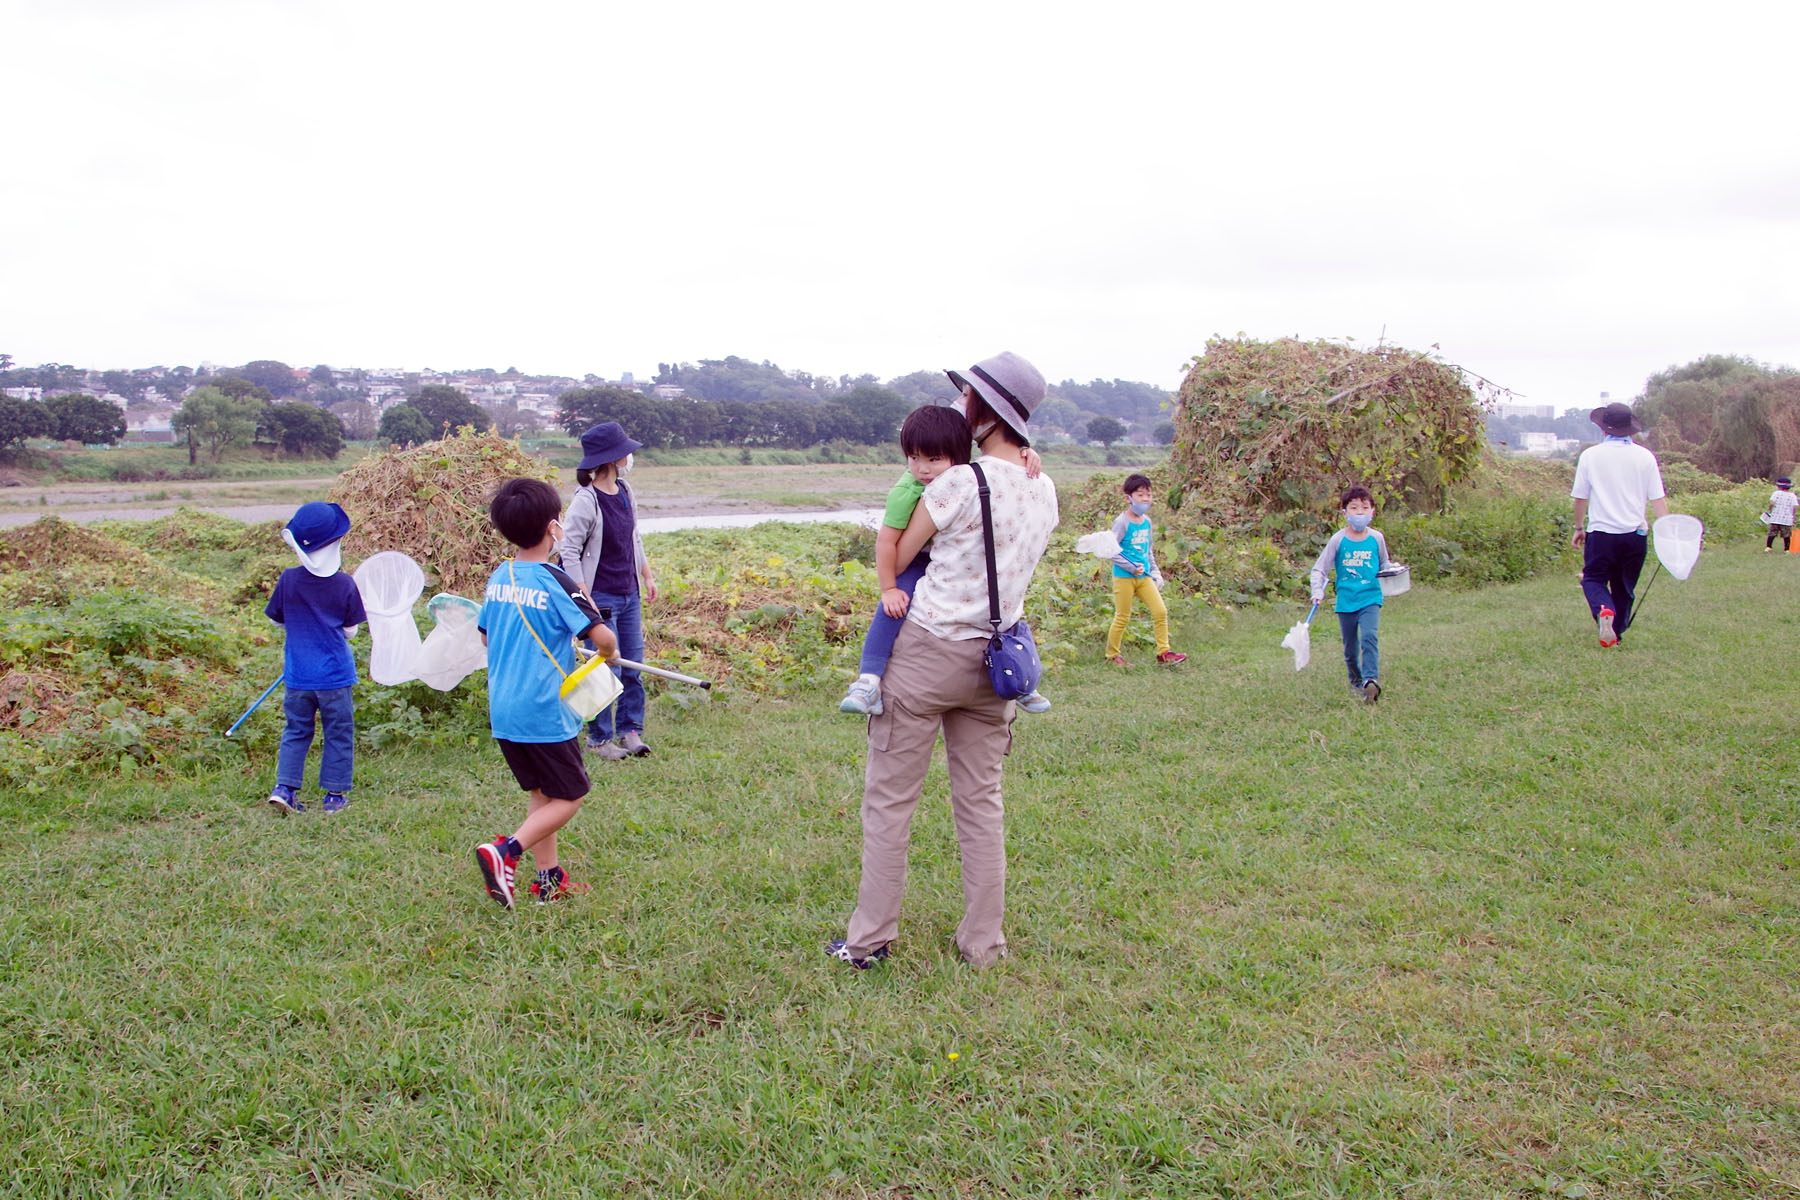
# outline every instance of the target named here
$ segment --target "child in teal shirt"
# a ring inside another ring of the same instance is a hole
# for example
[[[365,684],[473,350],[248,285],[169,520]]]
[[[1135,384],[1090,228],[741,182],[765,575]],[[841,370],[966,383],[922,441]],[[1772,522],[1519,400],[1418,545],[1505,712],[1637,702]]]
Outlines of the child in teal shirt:
[[[1382,601],[1378,572],[1390,562],[1384,536],[1370,526],[1375,511],[1370,491],[1362,485],[1351,485],[1340,497],[1346,526],[1332,534],[1310,572],[1312,602],[1316,604],[1324,599],[1328,567],[1336,573],[1336,612],[1338,616],[1350,686],[1354,693],[1370,704],[1378,700],[1382,689],[1379,681],[1379,619]]]

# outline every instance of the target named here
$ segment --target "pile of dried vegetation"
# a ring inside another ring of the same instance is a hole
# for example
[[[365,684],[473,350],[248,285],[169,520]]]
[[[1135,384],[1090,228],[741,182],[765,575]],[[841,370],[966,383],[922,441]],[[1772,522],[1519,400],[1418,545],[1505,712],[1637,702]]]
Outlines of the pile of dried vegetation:
[[[525,476],[557,482],[555,469],[524,451],[516,441],[464,427],[449,437],[410,448],[370,456],[340,475],[329,496],[346,510],[353,526],[343,545],[346,565],[378,551],[393,550],[406,554],[433,576],[438,590],[478,599],[494,566],[515,551],[489,524],[487,506],[498,485],[510,477]]]

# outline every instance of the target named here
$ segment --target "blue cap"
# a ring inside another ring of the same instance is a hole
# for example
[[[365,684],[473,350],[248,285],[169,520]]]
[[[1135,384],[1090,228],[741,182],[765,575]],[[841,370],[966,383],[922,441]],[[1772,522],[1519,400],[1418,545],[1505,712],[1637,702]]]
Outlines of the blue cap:
[[[335,503],[314,501],[302,505],[286,525],[301,549],[309,553],[339,540],[349,532],[352,524],[345,510]]]

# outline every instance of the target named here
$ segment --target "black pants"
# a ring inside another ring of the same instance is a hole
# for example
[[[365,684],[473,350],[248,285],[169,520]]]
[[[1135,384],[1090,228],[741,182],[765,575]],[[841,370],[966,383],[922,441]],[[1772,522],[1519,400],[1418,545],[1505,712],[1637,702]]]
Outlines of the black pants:
[[[1580,580],[1593,617],[1597,620],[1601,607],[1610,607],[1614,610],[1613,626],[1616,635],[1621,637],[1629,625],[1636,584],[1646,557],[1648,540],[1644,534],[1635,532],[1623,534],[1588,532],[1584,543],[1584,566]]]

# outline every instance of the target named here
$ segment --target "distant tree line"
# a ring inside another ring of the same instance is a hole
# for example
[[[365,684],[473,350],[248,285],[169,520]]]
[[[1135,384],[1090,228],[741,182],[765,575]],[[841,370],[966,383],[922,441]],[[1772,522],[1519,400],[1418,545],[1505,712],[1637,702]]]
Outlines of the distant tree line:
[[[1699,468],[1736,481],[1790,474],[1800,465],[1800,372],[1789,366],[1770,366],[1742,356],[1711,355],[1651,376],[1633,406],[1646,430],[1646,441],[1662,458],[1687,461]]]

